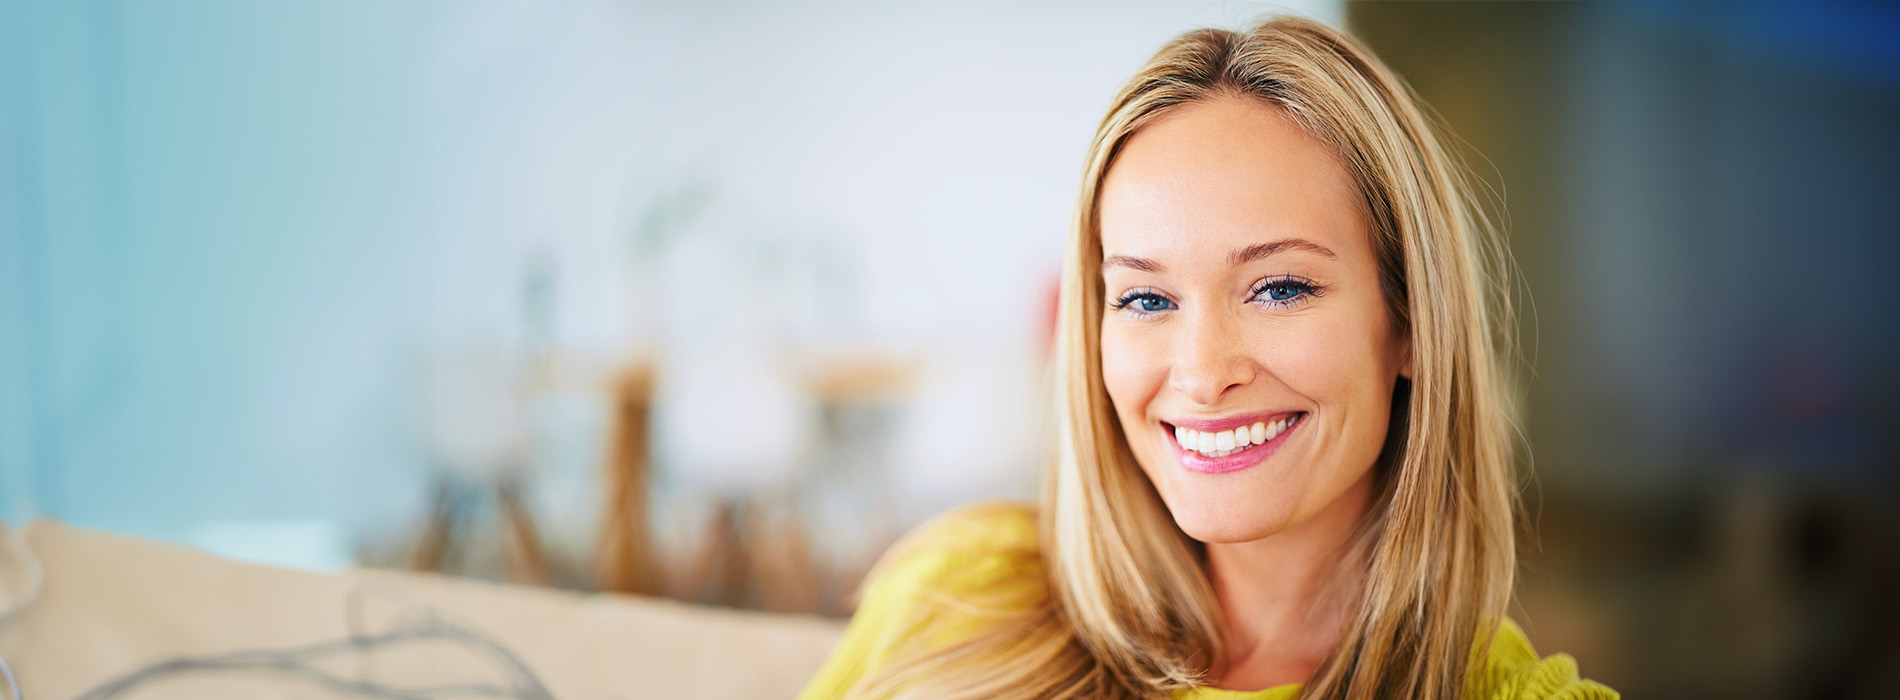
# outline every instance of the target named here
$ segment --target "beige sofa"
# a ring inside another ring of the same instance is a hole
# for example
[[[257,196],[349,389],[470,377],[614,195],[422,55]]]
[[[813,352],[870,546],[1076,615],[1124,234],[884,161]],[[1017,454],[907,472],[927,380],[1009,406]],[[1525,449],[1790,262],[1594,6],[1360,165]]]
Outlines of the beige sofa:
[[[842,632],[840,623],[813,618],[723,610],[637,597],[583,594],[422,575],[375,571],[322,574],[246,564],[179,546],[81,529],[43,520],[26,525],[26,539],[44,568],[45,587],[39,599],[0,627],[0,656],[13,668],[27,700],[69,700],[152,664],[256,650],[297,648],[400,629],[426,617],[495,643],[517,656],[554,698],[577,700],[657,698],[790,698],[819,666]],[[507,663],[473,645],[437,639],[298,657],[337,677],[402,688],[453,685],[508,685]],[[112,696],[120,698],[361,698],[289,672],[249,667],[192,671],[152,677]],[[0,611],[23,593],[24,576],[13,555],[0,548]]]

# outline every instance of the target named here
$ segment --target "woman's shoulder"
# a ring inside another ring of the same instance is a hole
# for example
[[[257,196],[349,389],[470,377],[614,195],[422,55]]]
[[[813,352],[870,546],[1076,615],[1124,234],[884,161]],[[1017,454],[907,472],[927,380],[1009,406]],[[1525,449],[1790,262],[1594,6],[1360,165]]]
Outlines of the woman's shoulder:
[[[1012,614],[1032,610],[1047,598],[1038,542],[1035,509],[1023,504],[999,502],[967,506],[932,519],[903,537],[886,552],[864,582],[856,612],[834,652],[800,696],[802,700],[840,698],[863,679],[890,664],[894,656],[912,656],[968,638]]]
[[[867,579],[867,596],[872,588],[901,595],[927,591],[955,596],[998,588],[1011,589],[1040,586],[1043,579],[1035,507],[1020,502],[998,501],[965,506],[927,521],[893,545]]]
[[[913,547],[924,550],[944,550],[958,552],[977,552],[991,550],[1035,547],[1037,543],[1037,511],[1033,505],[1015,501],[992,501],[967,505],[940,515],[918,527],[899,541],[897,548]]]
[[[1472,678],[1471,692],[1467,696],[1479,700],[1614,700],[1620,697],[1617,692],[1599,683],[1581,677],[1576,660],[1567,654],[1559,653],[1540,658],[1522,628],[1513,620],[1506,618],[1501,623],[1492,641],[1483,669]]]

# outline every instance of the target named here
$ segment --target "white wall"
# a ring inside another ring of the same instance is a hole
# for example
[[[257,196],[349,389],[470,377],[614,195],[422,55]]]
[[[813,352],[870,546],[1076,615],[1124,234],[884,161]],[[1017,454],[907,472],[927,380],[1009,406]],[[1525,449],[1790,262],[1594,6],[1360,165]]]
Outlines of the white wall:
[[[1287,6],[1255,3],[613,2],[10,2],[0,3],[0,516],[45,513],[81,524],[186,540],[210,521],[327,520],[350,531],[415,519],[429,454],[415,421],[417,360],[438,347],[517,346],[523,337],[522,278],[537,263],[554,274],[553,343],[609,355],[736,319],[766,319],[796,346],[878,347],[907,352],[1033,346],[1087,139],[1117,85],[1168,37],[1199,25],[1238,26]],[[636,232],[655,219],[735,263],[726,274],[666,280],[667,252],[639,246]],[[706,192],[705,217],[681,216],[681,193]],[[1291,7],[1338,24],[1336,1]],[[653,219],[654,205],[668,200],[675,215]]]

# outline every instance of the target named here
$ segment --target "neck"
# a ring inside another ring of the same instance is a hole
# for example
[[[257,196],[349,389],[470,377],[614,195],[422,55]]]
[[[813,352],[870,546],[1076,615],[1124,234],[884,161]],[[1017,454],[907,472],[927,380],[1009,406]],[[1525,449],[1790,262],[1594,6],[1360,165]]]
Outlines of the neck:
[[[1339,634],[1355,596],[1335,586],[1357,582],[1339,580],[1341,558],[1347,555],[1353,533],[1370,508],[1374,480],[1371,470],[1324,510],[1289,529],[1262,539],[1238,543],[1208,543],[1207,566],[1212,587],[1221,609],[1228,656],[1212,670],[1212,678],[1222,686],[1266,686],[1305,681],[1329,653]]]

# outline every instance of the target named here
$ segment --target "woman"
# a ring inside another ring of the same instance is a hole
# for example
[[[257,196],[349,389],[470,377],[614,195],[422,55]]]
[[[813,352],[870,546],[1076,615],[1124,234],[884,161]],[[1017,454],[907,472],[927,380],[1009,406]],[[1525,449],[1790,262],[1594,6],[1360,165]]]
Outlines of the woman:
[[[1243,34],[1203,29],[1164,47],[1119,93],[1091,148],[1063,284],[1060,319],[1058,454],[1040,512],[1009,505],[985,505],[944,516],[898,543],[873,572],[854,622],[804,698],[1595,698],[1616,694],[1579,676],[1569,656],[1538,659],[1518,627],[1504,617],[1515,569],[1510,411],[1498,340],[1505,327],[1499,249],[1479,219],[1467,185],[1403,84],[1364,47],[1316,22],[1285,17]]]

